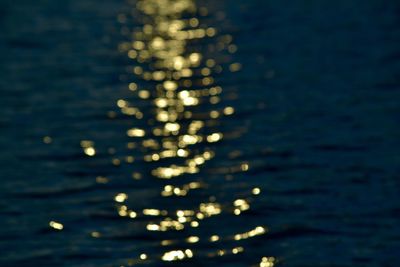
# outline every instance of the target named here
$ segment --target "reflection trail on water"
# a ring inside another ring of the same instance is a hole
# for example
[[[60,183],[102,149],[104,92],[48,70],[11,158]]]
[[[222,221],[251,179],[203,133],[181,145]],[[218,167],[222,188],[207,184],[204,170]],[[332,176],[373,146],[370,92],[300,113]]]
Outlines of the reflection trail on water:
[[[188,83],[212,76],[213,84],[203,88],[222,87],[220,94],[201,97],[196,105],[182,105],[192,116],[158,122],[155,101],[158,97],[157,85],[166,81],[162,76],[175,69],[154,67],[155,60],[144,62],[150,37],[165,36],[157,32],[147,38],[132,36],[132,32],[145,32],[162,21],[155,21],[156,13],[147,15],[122,1],[69,0],[65,1],[5,1],[0,2],[2,14],[2,80],[0,119],[1,176],[0,266],[44,266],[95,267],[126,266],[136,262],[148,266],[227,266],[272,265],[262,257],[272,255],[291,266],[384,266],[398,261],[399,233],[397,225],[399,205],[398,154],[398,105],[394,97],[399,96],[398,63],[398,5],[393,1],[361,1],[315,1],[309,2],[261,1],[203,0],[196,3],[209,7],[209,13],[198,7],[163,20],[193,21],[183,30],[216,27],[214,35],[185,41],[180,55],[185,59],[193,53],[201,54],[200,66],[181,67],[195,71],[192,76],[168,80]],[[155,176],[151,171],[172,166],[191,166],[186,161],[210,151],[212,157],[201,165],[202,159],[197,160],[195,173],[182,173],[167,179]],[[185,144],[196,142],[191,136],[201,136],[203,141],[174,150],[162,148],[162,139],[184,137],[191,121],[201,121],[205,124],[198,132],[182,138]],[[180,129],[177,135],[164,136],[152,133],[156,127],[163,129],[168,122],[178,122]],[[263,227],[268,233],[235,241],[258,227]],[[143,72],[161,71],[144,79],[133,74],[134,67],[141,67]],[[234,211],[238,199],[245,200],[250,209]],[[178,86],[175,92],[198,90],[204,86]],[[209,144],[206,137],[215,133],[223,139]],[[170,227],[167,218],[179,222],[178,230]],[[239,47],[238,53],[232,54],[236,48],[227,32],[232,35]],[[192,214],[213,214],[200,220]],[[182,261],[165,262],[161,259],[183,258]],[[240,66],[235,60],[245,65],[243,72],[236,73]],[[116,49],[124,37],[120,52]],[[123,70],[130,65],[129,74]]]
[[[223,88],[218,84],[218,76],[227,70],[235,72],[240,70],[240,63],[232,63],[231,55],[236,49],[231,36],[218,34],[217,29],[205,25],[201,18],[207,19],[207,9],[197,7],[194,0],[144,0],[134,2],[131,15],[120,15],[118,19],[123,25],[122,32],[131,38],[120,44],[119,50],[132,60],[127,79],[131,96],[117,101],[121,114],[130,118],[130,126],[126,131],[127,141],[125,152],[116,156],[112,162],[131,173],[130,183],[125,182],[126,186],[115,194],[114,200],[120,220],[114,221],[132,237],[132,242],[139,235],[142,245],[133,258],[127,260],[126,265],[155,264],[161,261],[204,260],[246,253],[246,241],[267,233],[267,228],[245,218],[254,200],[262,191],[245,183],[245,174],[251,166],[245,161],[235,162],[223,161],[225,155],[218,155],[220,146],[227,140],[234,140],[243,134],[239,130],[229,128],[229,117],[235,115],[234,107],[224,104]],[[97,153],[92,142],[84,140],[82,147],[86,155],[93,156]],[[248,263],[263,266],[274,266],[274,258],[265,257]],[[98,183],[106,183],[112,178],[98,177]],[[140,23],[139,27],[131,26],[133,19]],[[93,237],[102,237],[102,233],[94,232]],[[230,156],[241,153],[232,149]],[[110,112],[111,119],[120,115]]]

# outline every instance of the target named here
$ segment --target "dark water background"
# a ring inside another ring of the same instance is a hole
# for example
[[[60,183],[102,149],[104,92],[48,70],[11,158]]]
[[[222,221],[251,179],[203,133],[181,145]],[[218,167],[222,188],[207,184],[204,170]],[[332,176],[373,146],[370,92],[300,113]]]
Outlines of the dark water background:
[[[228,93],[236,94],[240,97],[231,101],[237,112],[234,120],[226,124],[227,129],[243,129],[247,134],[216,149],[222,153],[237,149],[251,166],[246,183],[260,186],[262,192],[248,214],[243,216],[248,224],[268,226],[269,234],[247,242],[244,255],[215,259],[193,259],[192,266],[255,266],[263,256],[275,256],[278,266],[398,266],[400,262],[399,198],[400,144],[400,75],[400,3],[396,1],[246,1],[223,0],[201,2],[211,10],[206,22],[232,35],[239,49],[234,58],[244,66],[238,74],[225,74],[218,78]],[[115,109],[116,101],[127,94],[126,83],[118,78],[125,72],[126,60],[116,49],[122,38],[116,16],[130,9],[124,1],[52,1],[2,0],[0,6],[0,149],[0,266],[119,266],[144,249],[157,250],[151,239],[143,238],[138,230],[125,235],[116,220],[102,212],[113,206],[112,197],[127,185],[122,180],[105,188],[95,183],[98,175],[124,175],[124,169],[107,166],[110,157],[104,154],[95,159],[85,157],[79,144],[81,140],[95,140],[99,150],[123,146],[127,139],[121,139],[128,123],[124,120],[108,120],[106,113]],[[135,189],[143,206],[159,204],[161,200],[144,197],[152,191],[151,182]],[[235,227],[228,218],[212,221],[211,227],[223,232]],[[230,190],[229,194],[240,194],[241,187],[227,188],[216,182],[210,190]],[[61,233],[48,228],[50,220],[63,221],[65,228]],[[108,231],[109,236],[103,240],[90,238],[89,233],[96,230]],[[217,165],[229,164],[229,159],[217,158]],[[43,143],[43,136],[52,136],[52,144]],[[222,22],[217,19],[220,10],[227,14]]]

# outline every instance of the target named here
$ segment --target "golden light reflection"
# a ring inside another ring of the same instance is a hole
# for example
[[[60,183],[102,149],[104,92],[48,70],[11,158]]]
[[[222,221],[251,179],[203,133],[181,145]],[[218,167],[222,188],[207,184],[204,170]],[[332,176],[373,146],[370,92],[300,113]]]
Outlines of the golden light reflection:
[[[144,209],[143,212],[144,215],[151,216],[160,216],[161,214],[166,215],[167,213],[166,211],[162,211],[157,209]]]
[[[109,182],[109,179],[107,177],[99,176],[97,177],[96,178],[96,182],[100,184],[105,184]]]
[[[265,234],[267,231],[264,227],[260,226],[259,226],[254,229],[244,233],[240,234],[236,234],[234,237],[235,240],[239,240],[251,238],[256,236]]]
[[[99,232],[95,231],[94,230],[91,234],[92,237],[95,238],[99,238],[101,235]]]
[[[275,258],[273,257],[263,257],[261,261],[259,266],[262,267],[273,267],[275,264]]]
[[[186,196],[190,190],[193,190],[202,188],[202,185],[198,182],[191,182],[193,183],[186,184],[181,187],[179,187],[171,185],[166,185],[162,191],[161,194],[162,196],[167,197],[175,195],[176,196]]]
[[[63,224],[60,223],[55,221],[50,221],[49,224],[50,227],[56,230],[61,230],[59,231],[63,230],[64,227]]]
[[[141,137],[145,136],[145,131],[141,129],[135,128],[133,128],[127,131],[127,135],[130,137]]]
[[[121,14],[118,18],[127,39],[119,45],[118,50],[126,56],[130,63],[127,69],[127,78],[121,79],[127,83],[127,94],[115,99],[116,111],[107,112],[110,119],[127,118],[124,138],[128,140],[123,148],[108,149],[112,164],[123,171],[128,169],[133,186],[128,185],[119,192],[113,192],[114,204],[120,220],[125,220],[132,229],[144,228],[144,232],[153,238],[158,238],[157,245],[162,247],[162,252],[156,255],[144,251],[136,252],[136,257],[129,265],[153,263],[155,259],[159,261],[181,261],[204,255],[215,257],[247,253],[246,240],[267,233],[267,227],[253,225],[251,230],[237,230],[224,233],[222,221],[226,223],[230,220],[245,220],[254,197],[261,194],[261,189],[253,186],[244,190],[242,194],[231,194],[226,184],[236,178],[235,174],[248,176],[251,162],[238,161],[244,154],[238,147],[233,151],[226,151],[237,131],[222,124],[238,113],[222,85],[220,77],[223,72],[239,72],[243,66],[238,62],[232,62],[232,55],[238,51],[231,35],[221,33],[218,29],[206,25],[204,16],[215,16],[204,7],[197,6],[194,0],[139,0],[132,2],[134,9],[131,17],[140,24],[130,27],[130,14]],[[83,139],[81,146],[85,155],[94,156],[98,154],[93,141]],[[107,177],[99,176],[95,179],[98,184],[114,185],[120,182],[120,176],[111,174]],[[273,266],[273,258],[263,258],[259,266]],[[200,248],[212,243],[213,248],[206,253],[200,254]],[[97,238],[104,235],[94,231],[90,236]],[[54,222],[53,229],[63,227]],[[228,154],[229,162],[223,154]]]
[[[259,195],[261,192],[260,188],[257,187],[252,189],[252,194],[257,195]]]
[[[94,142],[92,141],[86,140],[82,140],[80,144],[84,152],[87,156],[94,156],[96,153],[96,151],[94,147]]]
[[[185,249],[187,250],[176,250],[167,252],[162,256],[162,260],[165,261],[175,261],[182,260],[186,258],[192,258],[193,256],[193,252],[189,249]]]
[[[236,254],[240,253],[244,251],[244,248],[242,247],[236,247],[232,249],[232,253],[235,254]]]
[[[44,138],[43,136],[43,141],[45,144],[49,144],[52,143],[53,140],[52,139],[50,136],[45,136]]]
[[[197,236],[191,236],[186,239],[188,243],[195,243],[199,242],[200,238]]]
[[[210,237],[210,241],[212,242],[216,242],[220,239],[218,235],[214,235]]]
[[[115,199],[116,202],[120,202],[121,203],[125,201],[128,197],[127,194],[123,193],[120,193],[116,195],[114,199]]]

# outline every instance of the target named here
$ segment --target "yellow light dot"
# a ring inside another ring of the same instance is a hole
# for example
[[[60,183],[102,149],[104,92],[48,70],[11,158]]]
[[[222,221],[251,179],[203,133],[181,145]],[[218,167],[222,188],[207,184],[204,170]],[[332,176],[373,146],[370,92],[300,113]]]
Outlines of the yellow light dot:
[[[234,108],[232,107],[226,107],[224,110],[224,114],[227,115],[232,115],[234,112]]]
[[[151,158],[153,161],[157,161],[160,160],[160,156],[157,154],[153,154],[151,157]]]
[[[182,69],[181,72],[182,77],[191,77],[193,75],[193,71],[190,69]]]
[[[196,18],[192,18],[191,20],[190,18],[189,24],[190,22],[190,26],[195,27],[197,27],[199,24],[199,20]]]
[[[129,86],[129,90],[134,91],[136,91],[138,87],[136,83],[130,83]]]
[[[134,157],[132,156],[128,156],[125,158],[127,163],[133,163],[134,161]]]
[[[198,213],[197,212],[196,217],[200,220],[204,219],[204,214],[200,213]]]
[[[210,237],[210,241],[213,242],[215,242],[219,240],[220,239],[218,235],[214,235]]]
[[[171,240],[162,240],[161,243],[162,246],[168,246],[172,244],[174,242]]]
[[[127,131],[127,135],[130,137],[141,137],[145,136],[145,131],[141,129],[135,128],[133,128]]]
[[[206,66],[210,68],[214,67],[216,63],[215,60],[211,59],[208,59],[206,62]]]
[[[152,231],[158,231],[160,230],[160,226],[155,224],[149,224],[146,226],[147,230]]]
[[[86,147],[88,148],[84,148],[84,153],[89,156],[94,156],[96,153],[95,149],[92,147]]]
[[[53,228],[54,229],[58,230],[62,230],[64,228],[63,224],[60,223],[55,221],[50,221],[49,224],[49,226]]]
[[[132,173],[132,178],[136,180],[140,180],[142,177],[143,176],[139,173],[137,172],[133,172],[135,173]]]
[[[197,243],[199,241],[199,237],[195,236],[191,236],[187,238],[187,242],[190,243]]]
[[[204,76],[209,76],[211,74],[211,70],[208,68],[204,68],[201,70],[201,74]]]
[[[137,51],[135,50],[130,50],[128,53],[128,57],[132,59],[135,59],[137,56]]]
[[[212,96],[210,99],[210,103],[212,104],[216,104],[220,102],[220,98],[217,96]],[[217,113],[216,116],[217,117],[220,115]]]
[[[143,73],[143,69],[141,67],[137,66],[135,68],[134,66],[133,72],[137,75],[139,75]]]
[[[121,108],[126,107],[127,106],[127,102],[124,100],[121,99],[117,101],[117,106]]]
[[[193,252],[189,249],[186,249],[185,252],[186,256],[190,258],[194,257],[193,256]]]
[[[144,215],[151,216],[159,216],[161,213],[161,211],[157,209],[144,209],[143,212]]]
[[[219,112],[217,111],[211,111],[210,113],[210,117],[213,118],[218,118],[219,116]]]
[[[243,252],[244,248],[243,250],[243,247],[235,247],[237,248],[233,248],[232,251],[233,254],[237,254]]]
[[[174,132],[179,130],[180,129],[180,125],[177,123],[167,123],[165,126],[165,128],[167,131]]]
[[[94,238],[99,238],[100,237],[100,233],[95,231],[91,233],[91,236]]]
[[[157,72],[153,72],[153,80],[160,81],[164,79],[165,79],[166,73],[162,71],[155,71]]]
[[[145,46],[144,42],[140,41],[135,41],[135,43],[134,41],[132,45],[135,49],[140,50],[141,50],[145,48]]]
[[[230,65],[229,68],[231,72],[236,72],[240,70],[242,66],[241,65],[240,63],[234,63]]]
[[[107,181],[109,181],[107,177],[98,176],[97,178],[96,176],[96,182],[101,184],[105,184],[109,182]]]
[[[168,90],[172,90],[170,91],[176,90],[178,86],[175,82],[171,81],[165,81],[163,84],[164,88]]]
[[[252,193],[255,195],[259,195],[261,192],[260,188],[256,188],[258,187],[254,188],[253,187]]]
[[[237,50],[237,46],[232,44],[228,46],[228,51],[231,53],[235,53]]]
[[[116,195],[114,199],[116,200],[114,201],[121,203],[125,201],[128,197],[127,194],[123,193],[120,193]]]
[[[43,137],[43,142],[46,144],[50,144],[52,142],[52,138],[48,136],[44,136],[46,137]]]
[[[179,149],[177,152],[177,155],[180,157],[186,157],[188,155],[188,151],[187,151],[183,149]]]
[[[207,36],[212,37],[216,34],[216,30],[213,28],[208,28],[206,31]]]
[[[243,163],[241,166],[242,171],[246,171],[249,170],[249,165],[247,163]]]
[[[202,82],[204,86],[206,86],[211,85],[214,81],[215,80],[211,77],[206,77],[202,79]]]
[[[192,221],[191,223],[191,227],[196,228],[200,225],[199,224],[197,221]]]
[[[208,136],[207,135],[207,140],[209,143],[216,142],[222,139],[222,135],[223,137],[222,133],[214,133],[212,134]]]
[[[163,49],[165,45],[165,44],[164,40],[160,37],[155,37],[157,38],[154,38],[151,44],[154,49],[159,50]]]
[[[143,99],[148,99],[150,96],[150,92],[146,90],[141,90],[140,92],[139,90],[138,96]]]

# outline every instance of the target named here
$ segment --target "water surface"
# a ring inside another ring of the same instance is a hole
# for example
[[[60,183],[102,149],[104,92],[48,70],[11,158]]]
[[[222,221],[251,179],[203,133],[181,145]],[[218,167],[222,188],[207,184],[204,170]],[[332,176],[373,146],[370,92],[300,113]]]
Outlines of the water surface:
[[[182,1],[182,6],[174,7],[170,4],[161,9],[138,9],[135,2],[60,1],[40,1],[1,2],[1,89],[0,96],[1,196],[0,266],[127,266],[132,265],[259,266],[264,257],[278,266],[397,266],[400,235],[398,228],[399,194],[399,144],[398,21],[399,5],[393,2],[366,1],[294,1],[289,4],[278,1],[250,1],[235,4],[231,1]],[[163,31],[164,24],[175,27],[176,31]],[[182,26],[193,33],[179,35]],[[168,44],[158,38],[175,41]]]

